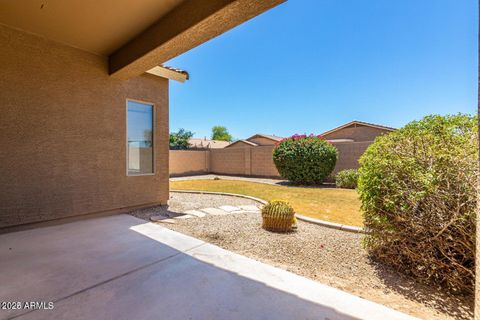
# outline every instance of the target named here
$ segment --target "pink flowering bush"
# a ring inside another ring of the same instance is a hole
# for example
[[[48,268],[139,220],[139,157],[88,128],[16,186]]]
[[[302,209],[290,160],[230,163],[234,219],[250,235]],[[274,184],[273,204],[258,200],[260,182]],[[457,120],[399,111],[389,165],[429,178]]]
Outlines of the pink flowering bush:
[[[338,152],[336,148],[324,138],[320,135],[316,136],[312,134],[307,136],[295,134],[292,137],[284,139],[277,144],[273,152],[273,160],[281,176],[294,184],[301,185],[314,185],[323,183],[333,170],[335,166],[338,156]]]

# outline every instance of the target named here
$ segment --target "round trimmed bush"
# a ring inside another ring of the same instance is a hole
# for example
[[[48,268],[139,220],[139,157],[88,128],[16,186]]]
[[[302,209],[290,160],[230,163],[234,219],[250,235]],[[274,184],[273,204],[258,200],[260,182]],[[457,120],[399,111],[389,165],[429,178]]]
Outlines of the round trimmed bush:
[[[341,188],[355,189],[357,187],[358,177],[358,171],[354,169],[346,169],[348,170],[343,170],[337,173],[336,177],[335,178],[336,187]]]
[[[281,176],[294,184],[301,185],[310,185],[321,184],[330,175],[334,168],[338,157],[336,148],[322,137],[318,136],[295,135],[291,137],[283,140],[275,147],[273,154],[273,160]]]
[[[477,117],[459,114],[451,116],[432,115],[408,124],[403,128],[384,136],[377,138],[360,159],[359,182],[358,189],[362,203],[366,228],[371,232],[364,239],[365,248],[377,259],[393,267],[422,281],[440,285],[455,293],[472,293],[474,287],[475,217],[478,175]]]

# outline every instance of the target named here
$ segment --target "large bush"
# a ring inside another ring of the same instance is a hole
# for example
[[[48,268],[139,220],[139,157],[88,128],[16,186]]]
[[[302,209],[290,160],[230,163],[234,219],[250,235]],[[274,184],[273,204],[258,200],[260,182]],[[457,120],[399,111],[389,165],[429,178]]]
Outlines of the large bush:
[[[337,149],[322,137],[318,136],[295,135],[291,137],[283,140],[275,147],[273,154],[273,159],[278,171],[283,178],[287,179],[294,184],[311,185],[323,183],[325,179],[333,170],[335,166],[337,158]]]
[[[335,177],[335,179],[336,187],[341,188],[355,189],[357,187],[358,181],[358,171],[354,169],[346,169],[348,170],[343,170],[337,173]]]
[[[412,275],[423,281],[441,285],[456,293],[471,293],[474,285],[474,263],[476,191],[478,173],[477,122],[476,117],[466,115],[442,116],[433,115],[408,124],[403,128],[387,135],[377,138],[360,159],[359,190],[366,227],[371,233],[365,237],[364,244],[373,256],[405,273]]]

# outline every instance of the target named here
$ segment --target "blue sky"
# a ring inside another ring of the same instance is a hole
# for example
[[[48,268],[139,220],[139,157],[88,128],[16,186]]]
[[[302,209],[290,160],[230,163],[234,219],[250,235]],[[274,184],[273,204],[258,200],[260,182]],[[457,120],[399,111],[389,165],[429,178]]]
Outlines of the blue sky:
[[[170,61],[168,65],[188,70],[192,79],[181,85],[172,81],[170,87],[170,118],[171,132],[183,127],[194,132],[196,137],[210,136],[212,125],[225,125],[235,138],[246,138],[255,133],[274,134],[284,136],[300,133],[320,133],[354,119],[396,127],[429,114],[475,113],[477,92],[477,0],[290,0],[285,3]]]

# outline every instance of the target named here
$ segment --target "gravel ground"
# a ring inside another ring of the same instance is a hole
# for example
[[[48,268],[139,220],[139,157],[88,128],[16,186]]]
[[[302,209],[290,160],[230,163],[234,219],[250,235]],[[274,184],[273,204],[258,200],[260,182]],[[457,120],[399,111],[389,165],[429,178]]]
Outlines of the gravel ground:
[[[423,319],[473,319],[473,297],[453,297],[443,293],[438,289],[419,284],[407,277],[371,260],[361,246],[361,235],[327,228],[299,221],[297,233],[278,234],[265,231],[261,227],[261,216],[254,214],[234,214],[225,216],[208,216],[200,218],[181,220],[174,224],[162,224],[166,227],[204,240],[224,248],[307,277],[367,299]],[[185,210],[231,205],[257,204],[251,200],[225,196],[172,193],[169,208],[160,207],[132,212],[135,216],[148,220],[149,217],[166,211],[181,212]]]

